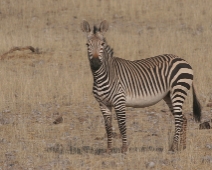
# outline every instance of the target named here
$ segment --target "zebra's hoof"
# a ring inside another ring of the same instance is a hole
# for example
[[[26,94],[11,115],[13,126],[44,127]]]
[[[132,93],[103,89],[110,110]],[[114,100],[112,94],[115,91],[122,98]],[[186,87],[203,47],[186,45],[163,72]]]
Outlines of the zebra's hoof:
[[[182,150],[185,150],[186,148],[185,144],[182,148]]]
[[[177,145],[179,144],[172,144],[172,145],[169,151],[176,152],[176,151],[180,151],[186,149],[186,145],[181,146],[183,145],[179,146]]]
[[[122,153],[126,153],[128,149],[128,147],[129,146],[126,145],[122,146],[121,151]]]
[[[178,144],[172,144],[171,149],[170,147],[169,151],[174,152],[178,151]]]
[[[111,148],[107,148],[106,152],[107,154],[111,154]]]

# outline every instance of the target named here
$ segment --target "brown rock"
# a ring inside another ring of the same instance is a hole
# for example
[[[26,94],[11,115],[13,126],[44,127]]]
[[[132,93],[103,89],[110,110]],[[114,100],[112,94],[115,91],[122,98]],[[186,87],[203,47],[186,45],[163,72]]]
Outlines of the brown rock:
[[[212,107],[212,102],[210,102],[205,106],[209,107]]]
[[[210,129],[210,123],[208,122],[204,122],[199,125],[199,129]]]
[[[57,124],[64,122],[63,121],[63,117],[62,116],[58,116],[60,117],[56,118],[54,122],[52,123]]]

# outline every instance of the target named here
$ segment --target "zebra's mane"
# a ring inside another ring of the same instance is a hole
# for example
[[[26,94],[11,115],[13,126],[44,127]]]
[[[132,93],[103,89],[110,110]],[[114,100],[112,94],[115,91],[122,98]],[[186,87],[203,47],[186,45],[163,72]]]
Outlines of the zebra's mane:
[[[111,58],[112,56],[113,58],[113,52],[114,54],[113,49],[114,48],[111,48],[107,43],[107,47],[106,45],[105,49]]]
[[[98,32],[99,30],[94,24],[93,33],[94,34],[96,34],[97,30]]]

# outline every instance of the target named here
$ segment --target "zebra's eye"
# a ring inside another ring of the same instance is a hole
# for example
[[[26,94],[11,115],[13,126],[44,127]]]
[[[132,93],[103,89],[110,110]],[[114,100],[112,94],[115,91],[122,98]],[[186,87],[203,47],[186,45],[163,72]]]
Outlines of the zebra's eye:
[[[87,48],[89,45],[87,42],[86,44]]]
[[[103,46],[106,44],[103,42],[100,44]]]

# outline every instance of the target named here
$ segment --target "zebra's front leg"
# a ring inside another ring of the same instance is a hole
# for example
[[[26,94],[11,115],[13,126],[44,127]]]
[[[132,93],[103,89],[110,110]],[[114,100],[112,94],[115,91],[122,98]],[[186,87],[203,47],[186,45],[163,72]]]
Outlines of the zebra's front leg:
[[[122,150],[121,148],[122,153],[128,152],[127,151],[128,147],[127,142],[126,125],[126,108],[125,104],[120,104],[116,106],[115,105],[115,110],[117,117],[119,129],[122,137]]]
[[[104,118],[105,123],[105,127],[107,135],[107,153],[110,153],[111,152],[112,144],[112,118],[111,111],[111,107],[107,106],[103,104],[100,104],[100,108]]]

